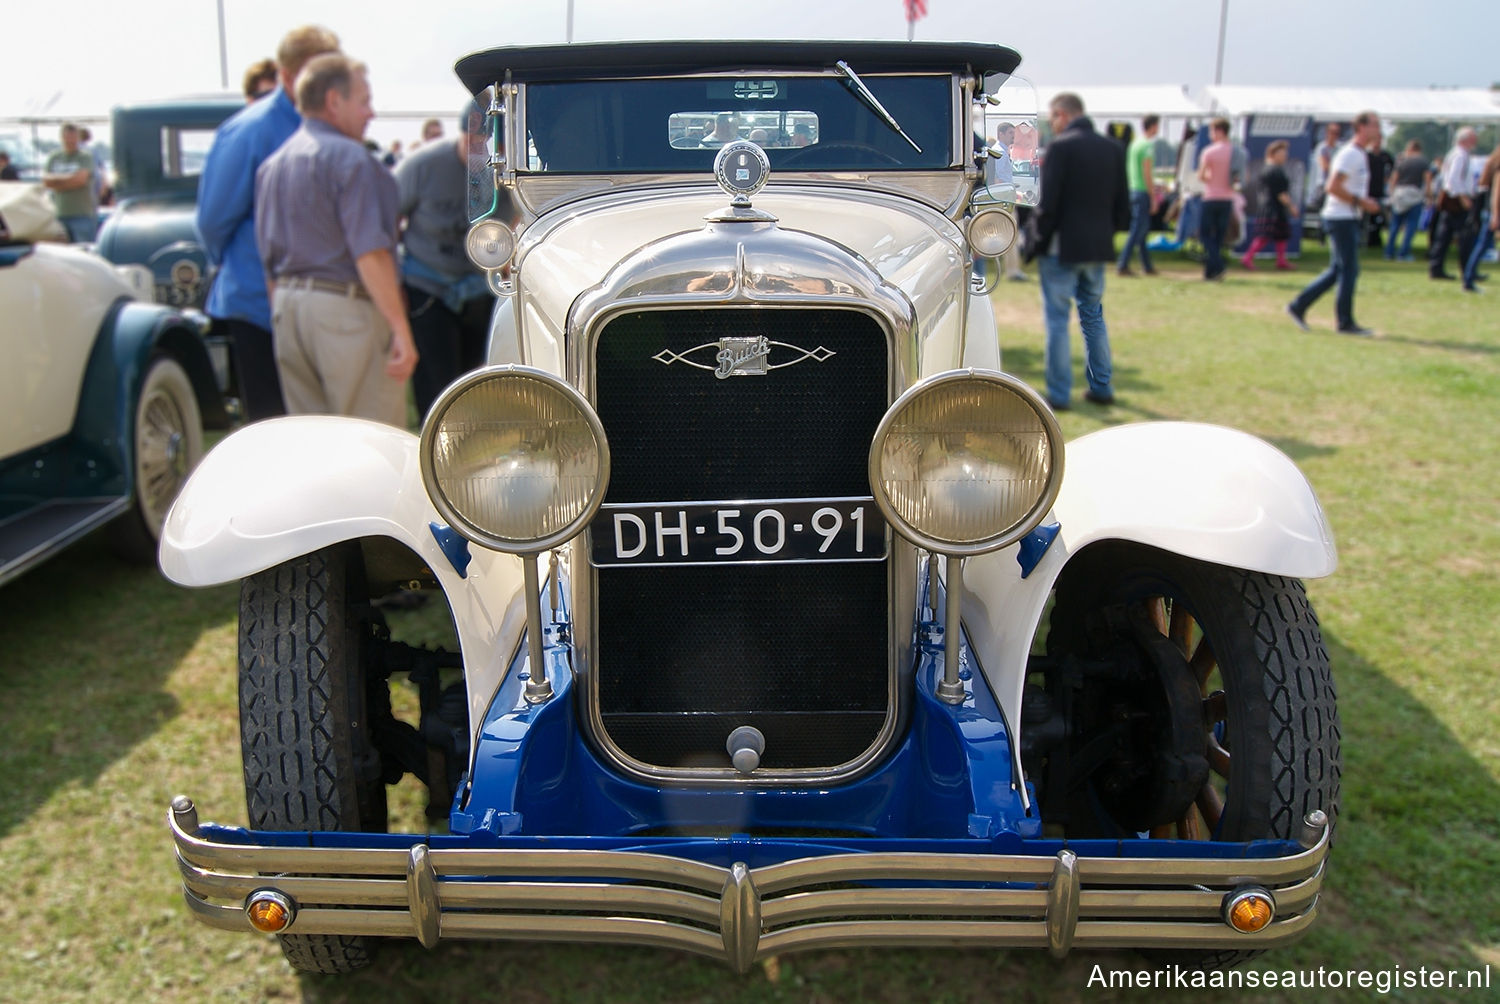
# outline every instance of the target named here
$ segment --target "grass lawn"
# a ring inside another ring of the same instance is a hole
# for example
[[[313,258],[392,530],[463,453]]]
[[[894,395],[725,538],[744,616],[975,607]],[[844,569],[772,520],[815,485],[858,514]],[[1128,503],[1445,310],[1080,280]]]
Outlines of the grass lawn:
[[[1365,259],[1356,316],[1379,333],[1372,340],[1333,334],[1331,293],[1309,313],[1313,333],[1296,331],[1281,309],[1327,256],[1315,245],[1297,273],[1232,269],[1224,283],[1203,283],[1190,261],[1161,254],[1158,278],[1109,279],[1105,302],[1113,345],[1118,405],[1105,409],[1081,402],[1082,375],[1075,377],[1075,409],[1061,417],[1069,439],[1110,424],[1165,419],[1230,424],[1269,439],[1301,464],[1326,506],[1342,555],[1337,575],[1310,584],[1341,695],[1345,766],[1341,823],[1319,922],[1304,941],[1251,963],[1257,969],[1491,968],[1491,990],[1399,991],[1394,1000],[1500,1000],[1500,575],[1500,436],[1500,273],[1485,297],[1426,280],[1423,266]],[[18,1000],[538,1000],[1105,1001],[1146,996],[1089,987],[1094,969],[1141,969],[1141,958],[1126,952],[1075,953],[1061,964],[1038,952],[933,950],[833,951],[785,957],[740,979],[719,964],[667,951],[494,943],[393,944],[368,971],[343,980],[293,975],[270,940],[209,930],[191,921],[182,903],[164,818],[171,794],[193,794],[206,818],[243,823],[234,677],[237,588],[183,591],[150,570],[124,566],[96,539],[0,590],[0,865],[8,895],[1,899],[0,999]],[[1002,283],[995,295],[1007,368],[1041,388],[1041,304],[1034,284]],[[420,797],[409,791],[396,808],[410,827],[419,819]],[[1312,999],[1306,990],[1256,992],[1263,1001]],[[1365,1001],[1374,990],[1333,991],[1314,996]],[[1171,456],[1160,463],[1193,465],[1194,456]],[[1224,991],[1203,999],[1252,999]]]

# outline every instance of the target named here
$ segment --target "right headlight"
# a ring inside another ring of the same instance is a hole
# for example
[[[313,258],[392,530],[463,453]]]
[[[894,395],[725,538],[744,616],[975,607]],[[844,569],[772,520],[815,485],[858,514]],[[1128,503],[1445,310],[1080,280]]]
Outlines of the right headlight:
[[[434,402],[422,431],[420,451],[424,483],[436,509],[463,535],[478,544],[509,553],[535,553],[558,546],[575,536],[594,514],[602,500],[609,479],[609,451],[603,428],[595,412],[575,389],[543,370],[520,366],[502,366],[473,371],[454,383]]]
[[[940,374],[909,389],[889,409],[875,432],[869,460],[869,476],[876,501],[892,528],[916,545],[939,553],[962,556],[989,552],[1013,543],[1038,525],[1054,501],[1063,475],[1062,432],[1050,410],[1035,392],[1015,378],[998,372],[969,369]]]
[[[498,269],[509,263],[515,247],[515,235],[499,219],[487,218],[474,223],[468,232],[465,245],[467,255],[476,266],[487,271]]]
[[[999,208],[983,209],[970,218],[967,230],[969,243],[977,255],[988,258],[998,257],[1014,244],[1018,233],[1015,218],[1009,211]]]

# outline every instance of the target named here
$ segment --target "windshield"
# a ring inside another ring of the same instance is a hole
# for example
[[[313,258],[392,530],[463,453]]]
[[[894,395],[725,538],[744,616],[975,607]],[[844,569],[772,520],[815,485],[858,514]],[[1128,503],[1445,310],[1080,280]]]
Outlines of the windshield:
[[[950,74],[861,76],[864,85],[911,137],[909,143],[839,77],[755,75],[528,84],[525,95],[528,153],[525,171],[592,174],[710,172],[717,150],[732,139],[748,139],[764,147],[774,169],[797,171],[857,170],[862,171],[947,169],[952,165],[953,85]]]

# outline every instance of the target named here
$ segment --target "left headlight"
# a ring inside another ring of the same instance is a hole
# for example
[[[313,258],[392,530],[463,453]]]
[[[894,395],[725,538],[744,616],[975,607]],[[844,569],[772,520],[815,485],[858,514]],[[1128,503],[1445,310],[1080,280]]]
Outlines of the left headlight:
[[[1061,431],[1054,416],[1035,392],[1015,378],[998,372],[969,369],[940,374],[914,386],[895,401],[876,429],[869,460],[869,475],[876,502],[893,528],[912,543],[938,553],[961,556],[986,553],[1015,542],[1035,527],[1049,510],[1061,484],[1063,459]]]
[[[1018,233],[1015,219],[1009,211],[997,207],[980,211],[970,218],[967,230],[970,245],[978,256],[989,258],[997,257],[1007,251],[1015,242]]]
[[[575,389],[545,371],[519,365],[476,370],[452,384],[433,405],[422,431],[420,450],[424,483],[436,508],[458,531],[476,543],[508,553],[535,553],[560,545],[577,534],[599,508],[609,479],[609,452],[604,430],[595,412]]]

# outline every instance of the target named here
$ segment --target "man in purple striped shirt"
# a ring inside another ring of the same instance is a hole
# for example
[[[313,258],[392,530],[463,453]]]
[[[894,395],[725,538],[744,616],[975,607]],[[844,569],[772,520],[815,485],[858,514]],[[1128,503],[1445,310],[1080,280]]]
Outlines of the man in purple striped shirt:
[[[256,236],[270,291],[276,360],[290,414],[344,414],[406,427],[406,384],[418,359],[397,274],[397,186],[389,171],[366,151],[361,138],[374,115],[365,66],[340,54],[325,54],[308,62],[297,82],[298,108],[304,118],[301,127],[256,173]]]

